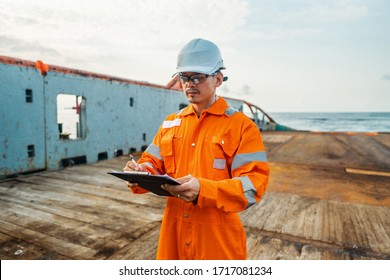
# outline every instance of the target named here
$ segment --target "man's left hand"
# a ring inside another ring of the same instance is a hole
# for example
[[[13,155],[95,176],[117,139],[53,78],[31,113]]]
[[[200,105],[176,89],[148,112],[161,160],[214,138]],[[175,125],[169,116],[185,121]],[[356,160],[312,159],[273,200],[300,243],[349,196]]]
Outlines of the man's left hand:
[[[196,200],[199,194],[200,188],[200,184],[199,180],[195,177],[190,176],[192,175],[188,175],[183,177],[175,179],[177,181],[181,184],[179,185],[170,185],[166,184],[161,186],[164,190],[166,190],[172,194],[174,196],[178,198],[188,202],[192,202]]]

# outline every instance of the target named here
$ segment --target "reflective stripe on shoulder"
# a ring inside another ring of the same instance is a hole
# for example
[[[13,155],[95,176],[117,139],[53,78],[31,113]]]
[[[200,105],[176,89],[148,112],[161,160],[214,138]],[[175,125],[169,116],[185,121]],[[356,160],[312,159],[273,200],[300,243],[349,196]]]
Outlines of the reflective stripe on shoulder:
[[[235,177],[231,179],[233,179],[240,180],[242,184],[242,187],[244,191],[244,195],[246,198],[248,202],[247,208],[248,208],[256,203],[255,194],[256,194],[256,190],[251,180],[246,176],[242,176],[240,177]]]
[[[228,116],[230,117],[236,113],[239,112],[238,110],[232,107],[228,107],[225,111],[224,113]]]
[[[254,153],[250,153],[236,154],[233,159],[231,169],[233,170],[240,167],[245,165],[246,164],[254,161],[261,162],[267,162],[266,152],[256,152]]]
[[[160,154],[160,147],[157,146],[153,144],[150,144],[146,150],[144,151],[150,154],[159,160],[163,160],[162,156]]]
[[[186,107],[182,109],[177,112],[176,115],[177,116],[181,115],[184,110],[185,108],[186,110]]]

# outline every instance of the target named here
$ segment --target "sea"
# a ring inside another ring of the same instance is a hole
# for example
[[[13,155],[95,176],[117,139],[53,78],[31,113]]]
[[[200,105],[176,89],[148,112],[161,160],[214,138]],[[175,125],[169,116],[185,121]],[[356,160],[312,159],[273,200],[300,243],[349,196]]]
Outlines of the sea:
[[[289,113],[283,112],[279,112],[275,113],[268,113],[277,123],[284,125],[296,130],[327,132],[331,131],[344,132],[390,132],[390,112],[323,112],[319,113],[307,112],[293,112]]]

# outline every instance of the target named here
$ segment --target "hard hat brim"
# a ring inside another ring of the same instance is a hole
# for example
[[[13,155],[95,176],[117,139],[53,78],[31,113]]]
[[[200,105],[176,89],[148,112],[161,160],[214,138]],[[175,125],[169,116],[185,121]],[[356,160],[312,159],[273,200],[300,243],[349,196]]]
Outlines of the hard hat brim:
[[[187,66],[185,67],[179,67],[175,73],[173,75],[177,74],[178,73],[189,72],[205,74],[209,75],[214,73],[219,70],[223,70],[227,68],[223,67],[218,67],[211,69],[210,68],[210,67],[192,66]]]

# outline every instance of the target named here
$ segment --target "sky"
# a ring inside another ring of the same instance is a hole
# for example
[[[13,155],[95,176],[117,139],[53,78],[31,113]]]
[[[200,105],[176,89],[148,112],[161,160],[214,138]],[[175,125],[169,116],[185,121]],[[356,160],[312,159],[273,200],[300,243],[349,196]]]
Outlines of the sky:
[[[268,112],[390,112],[390,0],[384,0],[217,0],[72,0],[0,0],[0,55],[35,61],[40,60],[49,64],[89,71],[112,76],[163,85],[167,84],[175,71],[177,54],[182,47],[193,38],[204,38],[212,41],[220,47],[226,68],[224,74],[230,78],[218,90],[219,95],[247,100]]]

